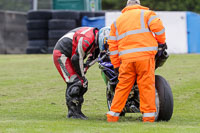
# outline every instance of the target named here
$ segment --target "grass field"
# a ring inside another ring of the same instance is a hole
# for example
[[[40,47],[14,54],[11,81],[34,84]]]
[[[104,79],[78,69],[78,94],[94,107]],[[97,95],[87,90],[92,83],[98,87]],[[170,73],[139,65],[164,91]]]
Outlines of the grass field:
[[[85,101],[83,107],[83,112],[90,118],[87,120],[82,120],[66,119],[67,109],[65,103],[65,90],[66,86],[54,66],[52,59],[52,55],[0,55],[0,133],[33,133],[37,132],[44,133],[200,133],[200,55],[190,54],[192,55],[171,55],[166,64],[161,68],[156,71],[156,74],[160,74],[168,80],[172,88],[174,99],[174,112],[172,118],[169,122],[143,123],[137,118],[141,116],[140,114],[127,114],[125,118],[120,118],[119,123],[107,123],[106,120],[107,104],[106,106],[105,85],[103,79],[101,78],[100,71],[97,64],[88,70],[87,77],[89,81],[89,87],[88,91],[85,95]]]

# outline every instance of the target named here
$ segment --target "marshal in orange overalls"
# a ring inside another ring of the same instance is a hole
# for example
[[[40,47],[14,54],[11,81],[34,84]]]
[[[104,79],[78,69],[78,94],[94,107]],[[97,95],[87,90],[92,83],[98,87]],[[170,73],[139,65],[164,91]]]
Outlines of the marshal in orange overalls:
[[[157,52],[158,47],[158,43],[163,44],[165,43],[165,29],[161,21],[157,15],[152,11],[147,8],[140,5],[126,6],[122,11],[122,15],[111,25],[111,29],[110,36],[108,39],[110,54],[111,63],[114,65],[114,69],[119,67],[119,82],[116,88],[110,111],[107,114],[107,122],[114,122],[118,121],[120,112],[122,111],[126,103],[129,94],[136,79],[138,85],[140,96],[140,110],[143,115],[143,121],[146,122],[146,121],[153,122],[155,121],[155,114],[156,110],[155,99],[155,56]]]

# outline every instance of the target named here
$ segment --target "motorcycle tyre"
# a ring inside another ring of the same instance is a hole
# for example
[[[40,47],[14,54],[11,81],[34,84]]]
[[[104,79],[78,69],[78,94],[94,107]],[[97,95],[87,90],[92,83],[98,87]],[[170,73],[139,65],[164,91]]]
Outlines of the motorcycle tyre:
[[[156,75],[155,78],[155,86],[157,90],[159,98],[159,111],[156,112],[158,112],[158,116],[156,117],[156,121],[169,121],[171,119],[173,112],[173,96],[170,85],[168,83],[162,76],[158,75]]]

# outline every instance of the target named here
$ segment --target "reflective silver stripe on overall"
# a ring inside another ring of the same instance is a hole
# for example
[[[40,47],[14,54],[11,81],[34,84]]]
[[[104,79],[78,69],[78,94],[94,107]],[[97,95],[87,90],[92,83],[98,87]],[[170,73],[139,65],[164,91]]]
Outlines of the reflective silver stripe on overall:
[[[148,21],[148,26],[150,26],[150,23],[156,18],[158,18],[158,16],[152,16]]]
[[[141,48],[135,48],[121,51],[120,53],[119,51],[119,56],[122,55],[136,52],[140,52],[149,51],[153,51],[158,49],[158,47],[143,47]]]
[[[116,113],[112,111],[110,111],[106,113],[112,116],[117,116],[117,118],[120,114],[121,113]]]
[[[108,40],[112,40],[117,41],[117,37],[115,36],[110,36],[109,35]]]
[[[117,37],[117,41],[118,40],[122,39],[129,35],[137,34],[141,33],[150,32],[149,29],[136,29],[138,30],[134,30],[126,32]]]
[[[114,51],[112,51],[111,50],[110,55],[117,55],[118,54],[118,50]]]
[[[118,34],[119,36],[116,24],[116,21],[113,22],[113,23],[115,27],[116,31],[116,36],[110,36],[109,35],[108,40],[115,40],[116,42],[117,38]]]
[[[153,113],[143,113],[143,117],[155,117],[155,112]]]
[[[144,10],[141,10],[140,23],[141,21],[141,29],[145,29],[144,16]]]
[[[155,19],[159,17],[157,16],[153,16],[149,19],[148,23],[148,27],[149,27],[151,22]],[[157,35],[160,35],[164,33],[165,32],[165,28],[162,29],[162,30],[158,32],[153,32]]]
[[[116,21],[114,21],[114,25],[116,30],[116,36],[119,36],[117,28]]]
[[[156,35],[160,35],[164,33],[165,32],[165,28],[164,28],[159,32],[154,32]]]

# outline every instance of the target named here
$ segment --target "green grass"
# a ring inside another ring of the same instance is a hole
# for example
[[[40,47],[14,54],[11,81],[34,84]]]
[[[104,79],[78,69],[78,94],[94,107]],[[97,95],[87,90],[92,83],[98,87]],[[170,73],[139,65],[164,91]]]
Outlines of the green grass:
[[[46,133],[121,133],[162,133],[200,133],[200,55],[190,54],[188,55],[171,55],[166,64],[161,68],[156,71],[156,74],[160,74],[168,80],[172,88],[174,99],[174,112],[172,118],[169,122],[143,123],[137,118],[141,116],[140,114],[127,114],[125,118],[120,118],[119,123],[107,123],[106,120],[107,104],[106,106],[105,85],[103,79],[101,78],[100,71],[97,64],[88,70],[87,77],[89,81],[89,87],[88,92],[84,95],[85,99],[83,107],[83,112],[90,118],[87,120],[80,120],[68,119],[66,118],[67,110],[65,103],[65,90],[66,86],[53,64],[52,55],[0,55],[0,133],[33,133],[37,132]]]

